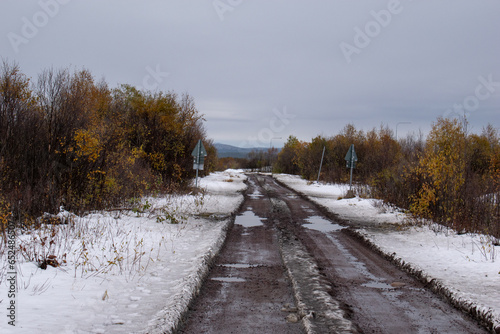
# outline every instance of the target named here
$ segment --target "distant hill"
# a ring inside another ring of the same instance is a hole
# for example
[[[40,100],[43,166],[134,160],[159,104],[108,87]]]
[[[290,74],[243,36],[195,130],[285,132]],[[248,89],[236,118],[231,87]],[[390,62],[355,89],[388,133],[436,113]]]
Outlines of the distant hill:
[[[266,151],[269,149],[264,147],[256,148],[242,148],[225,144],[215,143],[214,145],[217,150],[219,159],[220,158],[228,157],[239,158],[246,158],[248,154],[252,151]]]

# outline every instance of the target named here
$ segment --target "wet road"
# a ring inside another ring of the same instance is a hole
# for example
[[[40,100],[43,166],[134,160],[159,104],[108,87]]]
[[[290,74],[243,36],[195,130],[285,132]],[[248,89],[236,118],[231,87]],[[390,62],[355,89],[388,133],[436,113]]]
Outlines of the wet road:
[[[193,304],[184,324],[179,333],[384,333],[487,333],[481,327],[429,291],[419,282],[397,268],[350,235],[347,229],[323,215],[322,210],[292,191],[278,184],[268,176],[249,173],[249,186],[242,209],[214,266],[197,299]]]

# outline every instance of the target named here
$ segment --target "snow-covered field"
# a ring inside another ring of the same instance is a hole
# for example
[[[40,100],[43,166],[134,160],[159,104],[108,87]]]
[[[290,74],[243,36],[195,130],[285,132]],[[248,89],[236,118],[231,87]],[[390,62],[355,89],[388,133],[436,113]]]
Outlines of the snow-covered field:
[[[247,177],[239,171],[230,170],[212,174],[200,180],[199,185],[205,190],[204,194],[142,199],[134,211],[99,212],[79,218],[63,210],[59,215],[70,219],[69,225],[48,225],[36,231],[16,232],[15,246],[17,250],[15,264],[8,264],[8,247],[0,246],[1,265],[0,278],[0,333],[162,333],[172,327],[200,284],[208,262],[222,245],[226,230],[231,222],[230,214],[236,210],[244,199],[241,193],[246,187],[243,182]],[[49,259],[46,270],[38,268],[39,259]],[[60,265],[56,267],[50,265],[50,261],[57,261]],[[18,287],[11,289],[11,282],[15,282]],[[14,311],[6,309],[13,304]]]
[[[297,176],[278,174],[275,178],[307,196],[312,200],[338,214],[344,220],[358,223],[363,221],[367,226],[357,231],[366,239],[397,262],[405,265],[421,275],[429,282],[434,279],[433,284],[463,307],[472,308],[481,313],[484,318],[500,327],[500,246],[494,246],[494,240],[488,236],[473,234],[460,234],[433,224],[421,226],[412,226],[405,223],[407,216],[401,211],[382,204],[380,200],[357,198],[338,200],[347,193],[348,187],[344,185],[327,185],[308,182]],[[394,224],[400,227],[393,229],[379,229],[373,228],[382,224]]]

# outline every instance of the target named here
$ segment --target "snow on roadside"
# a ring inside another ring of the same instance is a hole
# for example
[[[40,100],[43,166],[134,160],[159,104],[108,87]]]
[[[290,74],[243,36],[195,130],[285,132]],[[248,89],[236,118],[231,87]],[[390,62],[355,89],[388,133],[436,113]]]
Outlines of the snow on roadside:
[[[273,176],[279,181],[286,184],[290,187],[294,189],[311,197],[324,198],[336,199],[346,194],[349,186],[348,185],[342,184],[325,184],[314,182],[307,181],[298,176],[294,175],[284,174],[274,174]]]
[[[445,295],[462,308],[471,310],[481,318],[500,330],[500,246],[494,246],[494,240],[487,236],[475,234],[464,234],[460,235],[453,231],[434,225],[418,227],[403,227],[391,230],[373,228],[380,224],[401,224],[407,216],[399,210],[383,205],[378,200],[357,198],[337,200],[345,194],[347,188],[343,185],[325,185],[314,183],[309,183],[297,176],[279,174],[274,177],[279,181],[298,191],[347,221],[365,222],[366,227],[357,230],[366,240],[391,259],[430,282]]]
[[[384,204],[381,200],[357,197],[348,199],[341,197],[345,196],[349,188],[348,184],[325,184],[307,181],[296,175],[280,174],[273,175],[278,181],[303,194],[313,201],[325,207],[346,221],[361,222],[368,222],[373,224],[394,223],[403,223],[405,216],[402,211],[388,205]]]
[[[238,171],[228,171],[213,174],[201,179],[200,184],[205,190],[203,194],[144,199],[141,204],[143,209],[136,212],[104,212],[81,217],[72,216],[73,222],[69,225],[48,226],[44,229],[16,235],[17,252],[16,267],[18,288],[15,299],[8,297],[7,253],[3,247],[0,255],[3,269],[0,273],[0,307],[3,311],[0,326],[0,333],[118,333],[165,332],[173,328],[195,292],[200,287],[202,278],[208,269],[208,263],[222,245],[226,231],[231,222],[230,213],[235,211],[244,199],[241,193],[247,186],[242,182],[247,178]],[[35,260],[53,255],[62,265],[56,268],[49,265],[45,270],[39,268]],[[7,307],[11,300],[15,300],[16,310],[15,328],[8,324]]]

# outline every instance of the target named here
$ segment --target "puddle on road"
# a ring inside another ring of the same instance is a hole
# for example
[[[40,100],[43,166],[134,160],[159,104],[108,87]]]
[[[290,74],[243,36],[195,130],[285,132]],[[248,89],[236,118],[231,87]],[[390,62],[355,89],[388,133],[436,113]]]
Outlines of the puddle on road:
[[[235,223],[236,224],[241,225],[248,228],[251,227],[263,226],[263,224],[262,220],[266,218],[261,218],[257,216],[251,211],[247,211],[242,214],[243,215],[236,216]]]
[[[332,223],[329,221],[319,216],[312,216],[306,219],[305,219],[308,223],[303,225],[304,227],[322,232],[328,232],[339,231],[345,228],[346,227],[340,226],[342,225]]]
[[[235,283],[236,282],[246,282],[246,280],[242,278],[234,277],[214,277],[210,280],[225,282]]]
[[[242,269],[250,268],[254,268],[259,266],[261,265],[255,264],[247,264],[239,263],[235,263],[233,264],[221,264],[220,266],[232,268],[244,268]]]

